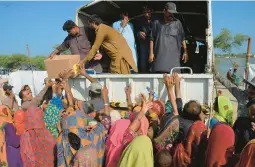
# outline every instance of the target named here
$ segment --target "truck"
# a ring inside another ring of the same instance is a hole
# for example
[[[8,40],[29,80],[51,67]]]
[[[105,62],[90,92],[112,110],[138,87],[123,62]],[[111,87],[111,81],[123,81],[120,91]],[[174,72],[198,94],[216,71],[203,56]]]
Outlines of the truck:
[[[181,95],[184,102],[188,102],[190,100],[196,100],[202,104],[211,105],[213,100],[214,81],[213,74],[211,73],[214,60],[213,48],[212,19],[211,0],[206,1],[174,1],[177,7],[178,14],[174,16],[181,21],[186,35],[187,43],[187,48],[189,52],[190,61],[189,66],[185,65],[179,67],[175,67],[168,73],[171,74],[177,69],[181,69],[184,73],[180,74],[183,78],[181,82]],[[143,16],[142,11],[142,6],[146,5],[152,9],[152,16],[155,18],[163,18],[163,11],[166,1],[106,1],[96,0],[80,7],[76,13],[76,24],[80,27],[84,27],[88,26],[88,19],[90,15],[97,14],[106,24],[110,25],[119,19],[120,11],[124,9],[129,13],[130,20],[133,24],[136,32],[137,25]],[[135,104],[138,94],[142,93],[148,96],[148,92],[147,87],[154,90],[160,99],[165,101],[168,100],[166,89],[163,82],[163,74],[136,74],[124,75],[104,73],[100,74],[95,73],[91,76],[95,78],[103,85],[107,86],[109,93],[109,102],[115,102],[126,103],[126,98],[124,88],[128,86],[132,87],[132,100]],[[88,89],[90,82],[81,77],[70,79],[70,86],[80,92],[85,100],[89,100]],[[192,42],[198,44],[195,49],[190,47]]]

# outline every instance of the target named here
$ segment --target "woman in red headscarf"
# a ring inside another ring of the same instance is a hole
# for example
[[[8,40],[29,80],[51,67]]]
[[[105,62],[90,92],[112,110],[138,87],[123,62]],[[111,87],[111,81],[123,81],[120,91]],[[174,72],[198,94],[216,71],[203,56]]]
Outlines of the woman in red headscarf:
[[[46,129],[44,120],[43,119],[44,114],[43,114],[42,110],[38,107],[30,107],[25,113],[25,130],[21,136],[20,144],[21,148],[21,154],[23,162],[25,167],[38,167],[36,166],[45,167],[49,167],[54,166],[54,149],[56,142],[55,140],[48,129]]]
[[[202,158],[203,160],[202,154],[199,154],[206,148],[202,146],[204,145],[207,139],[206,131],[207,129],[205,125],[202,121],[196,121],[196,122],[192,124],[192,125],[189,129],[186,139],[181,143],[178,144],[175,149],[173,159],[173,166],[176,167],[187,167],[188,165],[191,166],[197,167],[199,166],[198,162],[201,162]]]
[[[231,158],[233,156],[235,139],[235,135],[233,130],[229,125],[222,123],[220,123],[215,125],[211,132],[208,143],[206,154],[205,163],[204,167],[220,167],[227,164],[230,157]]]

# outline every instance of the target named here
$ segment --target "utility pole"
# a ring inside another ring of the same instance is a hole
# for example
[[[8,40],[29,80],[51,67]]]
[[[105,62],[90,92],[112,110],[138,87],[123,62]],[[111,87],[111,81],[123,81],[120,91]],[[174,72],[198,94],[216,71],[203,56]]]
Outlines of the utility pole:
[[[29,59],[30,57],[30,50],[28,44],[26,46],[28,54]]]
[[[245,79],[248,80],[249,78],[248,79],[249,73],[249,62],[251,54],[251,41],[252,41],[250,37],[248,40],[247,54],[246,57],[246,64],[245,75]],[[246,83],[246,89],[248,85]]]

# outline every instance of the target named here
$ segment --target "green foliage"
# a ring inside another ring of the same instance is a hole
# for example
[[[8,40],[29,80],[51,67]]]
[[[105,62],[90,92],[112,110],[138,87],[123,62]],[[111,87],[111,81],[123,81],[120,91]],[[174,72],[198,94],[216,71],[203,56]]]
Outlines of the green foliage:
[[[215,53],[215,57],[244,57],[248,54],[246,53],[229,53],[221,54]]]
[[[237,48],[240,48],[244,42],[245,41],[247,41],[249,37],[249,36],[241,34],[236,34],[234,37],[233,46]]]
[[[30,59],[30,64],[33,64],[34,65],[41,70],[45,70],[45,66],[44,61],[46,57],[42,56],[35,56],[37,57],[32,57],[34,58]]]
[[[220,49],[221,50],[226,53],[231,53],[232,47],[239,48],[243,45],[244,42],[248,40],[249,37],[247,35],[241,34],[239,33],[234,36],[232,35],[231,31],[225,28],[223,28],[220,33],[220,34],[215,37],[214,40],[214,48]]]
[[[71,51],[69,49],[60,53],[63,55],[71,55]],[[57,44],[52,47],[55,49],[59,46],[61,45]]]
[[[44,59],[47,57],[41,56],[37,56],[30,58],[25,55],[21,54],[15,54],[11,55],[0,55],[0,68],[9,68],[13,70],[15,70],[19,69],[21,65],[29,64],[33,64],[34,65],[41,70],[45,70]]]
[[[214,40],[214,47],[220,49],[224,52],[230,52],[232,48],[232,47],[231,43],[233,38],[232,39],[232,35],[231,32],[227,29],[222,29],[220,34],[215,37]]]

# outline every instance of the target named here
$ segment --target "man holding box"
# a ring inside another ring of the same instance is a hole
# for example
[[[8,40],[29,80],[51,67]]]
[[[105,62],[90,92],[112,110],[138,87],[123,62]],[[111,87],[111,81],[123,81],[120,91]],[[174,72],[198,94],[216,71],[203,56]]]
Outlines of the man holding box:
[[[91,28],[95,30],[96,36],[96,37],[95,41],[88,54],[83,60],[82,64],[88,62],[92,60],[99,60],[103,57],[100,57],[94,56],[100,47],[104,50],[111,60],[110,67],[110,72],[114,74],[131,74],[131,68],[134,72],[138,72],[135,62],[132,55],[132,52],[127,43],[124,37],[116,30],[102,23],[102,20],[96,15],[91,15],[89,18],[88,23]]]
[[[80,55],[80,59],[83,60],[89,52],[91,48],[91,46],[90,41],[92,44],[93,40],[93,31],[89,32],[89,29],[87,29],[83,27],[78,27],[73,21],[69,20],[65,22],[63,26],[63,30],[68,32],[68,36],[65,39],[63,43],[52,52],[49,56],[50,60],[51,59],[57,54],[59,54],[64,51],[70,48],[71,54],[76,55]],[[92,60],[86,64],[86,68],[93,69],[97,72],[100,73],[102,72],[102,67],[99,61],[97,60]],[[97,52],[96,57],[102,57],[102,55],[98,53]]]

